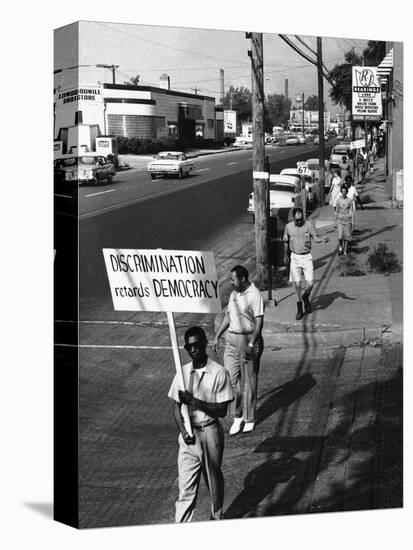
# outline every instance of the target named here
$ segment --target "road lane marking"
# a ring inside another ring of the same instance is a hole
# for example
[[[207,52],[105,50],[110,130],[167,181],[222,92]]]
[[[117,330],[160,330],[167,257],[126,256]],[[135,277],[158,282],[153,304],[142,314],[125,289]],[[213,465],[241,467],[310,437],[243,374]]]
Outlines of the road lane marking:
[[[55,323],[77,324],[116,325],[143,326],[168,326],[168,323],[165,321],[126,321],[104,320],[54,320]],[[181,326],[185,327],[190,325],[190,323],[181,322],[175,321],[176,326]],[[209,327],[209,323],[197,323],[196,325]],[[224,281],[226,277],[225,275]]]
[[[69,195],[55,194],[55,197],[68,198],[73,198],[71,197],[73,196]]]
[[[238,162],[231,162],[229,163],[225,164],[228,166],[239,164],[238,163]]]
[[[115,189],[110,189],[108,190],[107,190],[86,195],[85,196],[85,197],[89,197],[98,195],[113,192],[111,191],[115,191]]]
[[[211,169],[209,168],[205,168],[203,169],[199,169],[195,170],[195,172],[199,172],[208,171]]]
[[[55,343],[54,345],[58,347],[67,347],[84,348],[88,348],[123,349],[138,349],[159,350],[169,350],[174,349],[170,346],[148,346],[126,345],[103,345],[81,344],[71,344]],[[179,346],[180,349],[184,349],[183,346]]]

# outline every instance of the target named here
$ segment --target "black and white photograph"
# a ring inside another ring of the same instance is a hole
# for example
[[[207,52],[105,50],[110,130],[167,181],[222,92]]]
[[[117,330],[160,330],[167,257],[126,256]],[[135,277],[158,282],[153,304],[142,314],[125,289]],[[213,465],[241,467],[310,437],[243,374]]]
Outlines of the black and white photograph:
[[[55,519],[83,528],[247,518],[403,507],[402,459],[403,193],[403,43],[393,41],[79,21],[55,30],[54,109],[55,309],[56,428],[63,417],[65,429],[55,435]]]
[[[378,0],[375,5],[296,2],[292,5],[210,3],[201,6],[182,0],[139,6],[128,2],[79,4],[52,7],[40,21],[34,6],[26,6],[17,35],[12,22],[4,32],[14,52],[3,73],[13,79],[4,120],[10,158],[6,165],[4,235],[5,359],[4,400],[4,509],[6,546],[45,548],[175,548],[194,543],[200,550],[215,544],[290,548],[407,547],[409,499],[408,374],[410,311],[406,284],[409,279],[409,192],[408,148],[410,136],[410,112],[404,96],[410,81],[410,43],[407,10],[396,1],[391,7]],[[24,162],[24,179],[15,177]]]

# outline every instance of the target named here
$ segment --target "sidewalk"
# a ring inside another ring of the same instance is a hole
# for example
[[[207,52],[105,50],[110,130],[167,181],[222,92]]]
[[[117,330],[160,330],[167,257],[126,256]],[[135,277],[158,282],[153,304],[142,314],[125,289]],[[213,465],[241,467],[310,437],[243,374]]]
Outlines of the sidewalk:
[[[366,263],[367,256],[380,243],[386,244],[403,263],[403,210],[392,206],[389,189],[384,177],[384,159],[377,159],[374,170],[358,188],[365,210],[357,210],[356,226],[349,251],[354,253],[360,265],[366,274],[362,276],[341,276],[336,268],[340,261],[336,253],[337,243],[332,206],[327,205],[316,210],[311,216],[319,235],[326,235],[330,238],[328,244],[314,244],[312,249],[315,272],[315,283],[312,293],[313,312],[300,321],[295,321],[296,305],[295,289],[290,285],[272,290],[277,306],[272,302],[267,304],[263,335],[267,345],[285,346],[298,344],[310,347],[320,345],[347,345],[372,339],[384,338],[396,342],[402,342],[403,296],[403,279],[402,272],[386,276],[369,272]],[[269,296],[266,291],[262,293],[265,299]]]
[[[226,153],[231,152],[243,150],[252,149],[252,146],[230,146],[228,147],[220,147],[208,149],[198,149],[192,148],[186,150],[186,155],[190,158],[195,158],[201,156]],[[138,168],[144,166],[152,159],[153,155],[151,154],[144,154],[140,155],[130,154],[119,154],[119,160],[121,166],[127,166],[134,168]]]

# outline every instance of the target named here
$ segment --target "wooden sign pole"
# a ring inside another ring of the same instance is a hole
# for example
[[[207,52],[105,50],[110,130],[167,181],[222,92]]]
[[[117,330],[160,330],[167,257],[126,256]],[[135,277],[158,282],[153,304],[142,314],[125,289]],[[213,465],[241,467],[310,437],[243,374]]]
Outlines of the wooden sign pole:
[[[186,390],[185,386],[181,362],[180,359],[178,344],[174,320],[173,313],[167,310],[167,316],[174,359],[176,371],[182,390]],[[186,404],[181,404],[181,411],[184,423],[186,430],[191,437],[193,436],[193,433],[190,421],[188,408]]]

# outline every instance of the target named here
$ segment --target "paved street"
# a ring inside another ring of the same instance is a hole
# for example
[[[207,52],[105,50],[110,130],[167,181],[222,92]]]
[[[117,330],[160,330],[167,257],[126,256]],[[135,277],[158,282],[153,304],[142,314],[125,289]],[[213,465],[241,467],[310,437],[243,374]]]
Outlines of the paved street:
[[[328,206],[313,213],[316,226],[331,237],[327,249],[318,244],[313,252],[319,280],[314,296],[315,312],[297,324],[293,319],[295,300],[291,287],[275,289],[279,305],[267,308],[264,335],[266,346],[260,371],[258,424],[251,435],[227,436],[223,467],[226,481],[225,517],[234,518],[402,506],[402,415],[401,273],[353,278],[340,278],[335,269],[336,261],[332,214]],[[229,296],[228,272],[234,262],[244,263],[254,273],[254,236],[252,223],[244,209],[250,181],[238,174],[180,193],[156,200],[156,206],[149,201],[82,220],[80,230],[90,237],[81,251],[82,269],[95,274],[80,292],[80,469],[81,527],[172,522],[177,491],[177,432],[167,394],[174,370],[165,314],[114,312],[95,250],[102,246],[152,247],[161,235],[163,247],[214,250],[224,304]],[[355,246],[360,249],[360,258],[381,238],[401,253],[402,210],[390,209],[380,163],[375,174],[361,189],[367,211],[359,212]],[[189,324],[202,324],[211,339],[216,321],[214,315],[179,314],[176,319],[179,342]],[[202,484],[196,520],[209,519],[208,497]],[[70,341],[69,325],[63,317],[56,325],[56,340]],[[174,225],[171,216],[179,203],[182,223]],[[220,190],[234,200],[215,200]],[[164,231],[155,228],[158,220],[165,216]],[[395,330],[382,331],[382,324],[394,324]],[[226,433],[230,424],[230,418],[223,420]],[[125,214],[131,222],[122,230]],[[195,220],[199,217],[203,224],[198,228]]]

